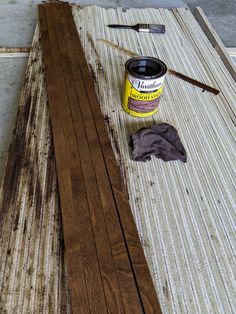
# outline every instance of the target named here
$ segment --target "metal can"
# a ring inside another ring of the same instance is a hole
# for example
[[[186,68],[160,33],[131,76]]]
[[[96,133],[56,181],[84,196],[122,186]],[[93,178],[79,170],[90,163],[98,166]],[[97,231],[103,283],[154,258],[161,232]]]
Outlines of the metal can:
[[[124,111],[133,116],[140,117],[145,117],[153,115],[157,112],[161,94],[162,94],[164,82],[167,71],[167,67],[164,62],[156,58],[152,57],[141,56],[129,59],[125,65],[125,78],[124,91],[122,104]]]

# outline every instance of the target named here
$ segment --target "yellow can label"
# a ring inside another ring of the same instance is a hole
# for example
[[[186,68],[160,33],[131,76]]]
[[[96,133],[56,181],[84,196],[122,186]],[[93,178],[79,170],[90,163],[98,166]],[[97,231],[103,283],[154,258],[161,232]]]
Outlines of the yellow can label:
[[[130,97],[137,100],[147,100],[147,101],[156,99],[157,98],[160,96],[163,90],[163,85],[157,90],[153,92],[147,93],[143,93],[139,91],[132,87],[131,83],[129,81],[130,86],[130,90],[131,92],[129,97]]]
[[[123,98],[123,108],[125,111],[131,115],[139,117],[145,117],[150,116],[156,113],[157,112],[161,94],[162,94],[164,82],[158,90],[147,92],[139,91],[133,87],[128,77],[128,75],[126,72],[125,81],[124,91]]]

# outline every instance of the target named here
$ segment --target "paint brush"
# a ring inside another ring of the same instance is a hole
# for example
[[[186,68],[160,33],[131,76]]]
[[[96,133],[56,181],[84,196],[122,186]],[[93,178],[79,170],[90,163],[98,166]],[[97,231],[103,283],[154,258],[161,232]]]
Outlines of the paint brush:
[[[165,33],[165,25],[157,24],[145,24],[127,25],[111,24],[107,26],[111,28],[122,29],[132,29],[137,31],[138,32],[154,33],[163,34]]]

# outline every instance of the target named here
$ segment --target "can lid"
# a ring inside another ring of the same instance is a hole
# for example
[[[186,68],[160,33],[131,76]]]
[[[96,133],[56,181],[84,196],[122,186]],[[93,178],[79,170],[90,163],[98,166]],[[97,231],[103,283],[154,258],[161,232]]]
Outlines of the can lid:
[[[134,77],[136,78],[145,79],[153,79],[158,78],[166,74],[167,70],[167,67],[164,62],[156,58],[152,57],[140,56],[142,57],[135,57],[130,59],[126,62],[125,67],[128,73]]]

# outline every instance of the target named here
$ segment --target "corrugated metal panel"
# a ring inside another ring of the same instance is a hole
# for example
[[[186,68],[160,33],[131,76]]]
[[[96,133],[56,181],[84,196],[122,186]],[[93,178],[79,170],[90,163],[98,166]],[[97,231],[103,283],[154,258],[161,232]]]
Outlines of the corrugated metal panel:
[[[189,11],[184,9],[170,11],[162,9],[131,9],[124,12],[120,8],[107,10],[96,7],[80,9],[74,6],[74,13],[88,62],[96,78],[97,90],[115,152],[128,187],[131,206],[148,261],[162,308],[164,313],[236,313],[235,276],[235,107],[235,83]],[[25,85],[21,99],[15,138],[10,151],[10,156],[18,156],[15,168],[8,159],[1,199],[1,217],[2,235],[0,239],[0,313],[66,313],[70,311],[63,251],[61,227],[55,171],[48,111],[37,30],[30,56]],[[142,119],[130,117],[122,111],[120,98],[123,86],[124,64],[128,57],[96,41],[101,38],[105,38],[140,54],[158,56],[172,68],[221,89],[221,95],[214,96],[172,76],[167,77],[159,113],[153,117]],[[130,160],[129,136],[142,127],[158,122],[166,122],[176,126],[188,153],[187,165],[180,162],[165,162],[155,159],[147,163],[137,163]],[[144,34],[125,30],[112,30],[105,26],[110,23],[134,23],[138,22],[165,23],[167,31],[165,35]],[[21,132],[27,124],[26,132]]]
[[[117,156],[127,182],[132,209],[164,313],[232,313],[236,311],[235,276],[235,165],[235,84],[219,57],[188,10],[180,9],[171,11],[163,9],[131,9],[126,11],[93,7],[77,10],[75,6],[74,14],[87,59],[95,74],[98,92],[103,111],[109,121],[108,128]],[[128,57],[98,42],[101,37],[139,54],[158,57],[167,63],[169,67],[216,87],[221,90],[220,96],[214,96],[172,76],[167,77],[159,113],[153,117],[143,119],[130,117],[121,109],[121,95],[123,87],[124,64]],[[142,127],[160,122],[168,122],[176,127],[189,155],[187,165],[180,162],[165,162],[155,159],[146,163],[137,163],[130,160],[129,136]],[[138,33],[134,31],[109,29],[106,25],[111,23],[134,24],[139,22],[154,23],[162,23],[166,25],[166,35]]]

